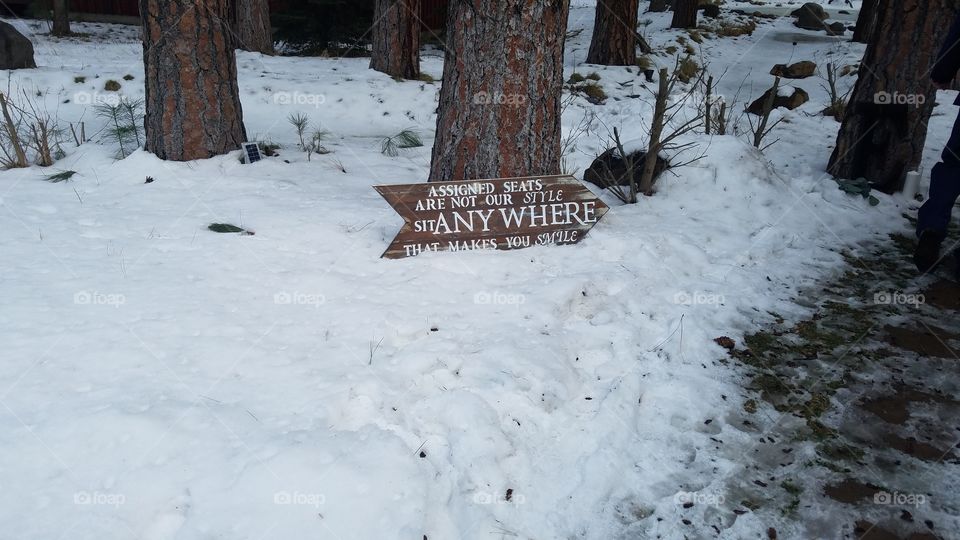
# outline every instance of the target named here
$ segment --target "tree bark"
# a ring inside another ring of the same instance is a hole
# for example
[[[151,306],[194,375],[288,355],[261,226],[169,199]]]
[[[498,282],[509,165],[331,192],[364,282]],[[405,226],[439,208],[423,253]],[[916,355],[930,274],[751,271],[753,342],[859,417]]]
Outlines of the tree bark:
[[[665,12],[668,7],[668,0],[650,0],[650,4],[648,10],[650,12]]]
[[[162,159],[180,161],[208,158],[237,149],[246,138],[238,87],[234,40],[229,28],[228,0],[139,0],[143,27],[146,97],[145,112],[146,149]]]
[[[877,17],[877,8],[878,0],[863,0],[862,5],[855,28],[853,35],[853,41],[861,43],[870,43],[876,23]]]
[[[391,76],[406,79],[417,79],[420,75],[419,60],[420,38],[420,0],[375,0],[374,25],[372,31],[372,54],[370,67]]]
[[[66,36],[71,34],[71,31],[69,19],[69,6],[68,0],[53,0],[53,20],[51,34],[55,36]]]
[[[235,34],[237,48],[247,51],[256,52],[273,56],[274,51],[269,4],[269,0],[232,0],[231,25]]]
[[[673,15],[671,28],[692,28],[697,27],[699,0],[674,0],[673,7]]]
[[[851,96],[827,170],[835,177],[849,179],[864,177],[883,192],[892,193],[902,189],[907,172],[916,169],[920,164],[927,131],[927,123],[934,109],[936,92],[929,79],[929,74],[941,43],[945,38],[956,13],[955,0],[878,0],[876,26],[861,65],[860,75]]]
[[[435,143],[433,148],[430,181],[440,181],[559,174],[561,155],[560,145],[561,135],[560,114],[563,78],[563,50],[569,7],[568,0],[528,0],[520,3],[507,0],[451,0],[448,18],[448,36]]]
[[[636,65],[637,28],[639,0],[598,0],[597,4],[595,21],[590,48],[586,59],[586,63],[606,65]]]

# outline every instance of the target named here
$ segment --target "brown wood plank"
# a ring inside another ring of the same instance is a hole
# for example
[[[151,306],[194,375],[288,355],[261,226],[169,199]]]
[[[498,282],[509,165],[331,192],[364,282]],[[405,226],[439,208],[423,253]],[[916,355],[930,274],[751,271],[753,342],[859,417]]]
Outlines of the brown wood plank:
[[[541,245],[562,245],[578,243],[610,208],[571,175],[498,179],[373,186],[404,219],[404,225],[382,256],[388,258],[402,258],[432,251],[459,251],[483,249],[511,250]]]

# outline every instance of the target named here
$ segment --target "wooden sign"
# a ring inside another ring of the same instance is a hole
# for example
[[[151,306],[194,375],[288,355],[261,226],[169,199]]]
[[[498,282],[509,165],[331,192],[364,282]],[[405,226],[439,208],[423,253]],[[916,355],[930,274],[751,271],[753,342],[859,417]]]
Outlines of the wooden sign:
[[[388,258],[402,258],[435,251],[508,250],[536,246],[573,244],[579,242],[610,208],[572,176],[548,176],[397,185],[373,186],[405,220],[405,224],[382,256]]]

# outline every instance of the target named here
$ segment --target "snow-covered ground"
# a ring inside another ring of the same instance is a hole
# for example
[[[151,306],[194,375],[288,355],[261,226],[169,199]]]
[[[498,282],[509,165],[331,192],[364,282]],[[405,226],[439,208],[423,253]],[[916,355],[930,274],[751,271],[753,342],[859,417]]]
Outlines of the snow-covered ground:
[[[813,98],[774,130],[780,141],[761,155],[740,136],[697,137],[706,158],[662,177],[657,195],[628,207],[603,194],[612,209],[581,245],[489,253],[432,254],[398,261],[378,258],[402,222],[370,186],[426,180],[439,83],[399,82],[367,69],[367,59],[275,58],[241,52],[238,58],[245,121],[250,137],[280,143],[280,157],[242,166],[236,154],[199,162],[167,164],[142,151],[118,162],[112,144],[71,145],[52,169],[78,171],[70,182],[46,183],[41,167],[0,172],[0,529],[21,539],[496,538],[673,538],[714,536],[713,523],[725,538],[755,537],[776,523],[782,538],[804,538],[803,524],[786,522],[775,511],[736,514],[737,501],[726,495],[756,437],[735,420],[746,396],[736,367],[723,364],[714,337],[739,335],[777,313],[789,319],[806,311],[792,299],[843,263],[840,251],[900,227],[901,198],[881,196],[877,208],[842,193],[823,172],[839,124],[818,114],[827,101],[818,77],[796,82]],[[11,87],[38,91],[63,122],[85,121],[88,135],[101,127],[88,104],[102,97],[104,81],[119,80],[124,96],[142,97],[142,50],[132,29],[88,24],[92,39],[62,41],[34,34],[39,68],[9,73]],[[610,100],[599,106],[575,97],[563,114],[566,134],[596,114],[567,159],[581,173],[607,145],[607,130],[618,126],[626,139],[642,139],[651,109],[648,90],[635,70],[584,65],[594,8],[583,4],[571,11],[570,28],[585,30],[567,44],[567,74],[597,72]],[[800,60],[854,64],[863,47],[836,38],[793,44],[791,20],[764,21],[752,36],[708,41],[701,47],[725,97],[755,98],[770,85],[772,64]],[[301,112],[330,133],[327,155],[307,160],[286,117]],[[391,158],[380,153],[380,138],[411,127],[423,133],[425,146]],[[945,141],[955,108],[942,104],[931,124],[927,168]],[[645,34],[655,47],[675,42],[667,14],[651,14]],[[256,232],[253,236],[219,235],[206,230],[211,222],[234,222]],[[443,56],[434,49],[424,55],[423,70],[439,79]]]

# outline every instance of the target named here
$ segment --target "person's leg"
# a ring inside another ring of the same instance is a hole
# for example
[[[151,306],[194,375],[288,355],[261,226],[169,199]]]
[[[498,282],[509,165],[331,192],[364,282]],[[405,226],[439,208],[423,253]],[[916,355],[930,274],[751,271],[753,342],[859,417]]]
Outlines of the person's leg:
[[[917,233],[920,237],[925,231],[931,231],[945,236],[949,225],[952,209],[960,195],[960,119],[957,120],[942,156],[941,161],[932,168],[929,197],[919,211]]]
[[[917,232],[919,243],[913,260],[921,272],[926,272],[933,268],[941,259],[940,249],[948,228],[953,207],[960,196],[960,119],[955,123],[950,137],[942,155],[941,161],[934,166],[931,172],[931,179],[928,199],[919,210]]]

